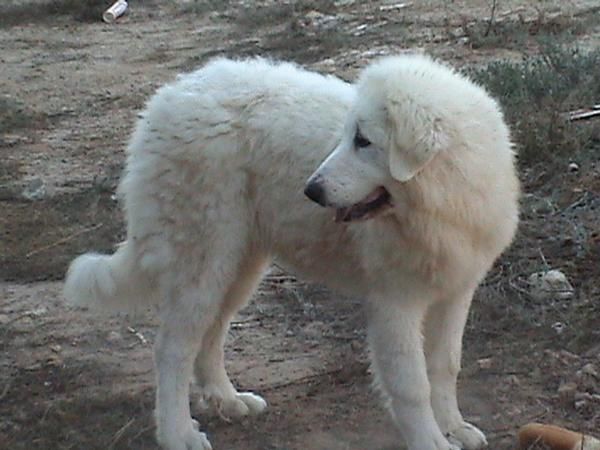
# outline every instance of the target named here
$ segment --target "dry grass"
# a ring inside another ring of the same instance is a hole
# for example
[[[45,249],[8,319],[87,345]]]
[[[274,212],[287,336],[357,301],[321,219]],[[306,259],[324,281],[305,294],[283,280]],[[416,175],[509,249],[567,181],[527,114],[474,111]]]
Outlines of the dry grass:
[[[339,9],[333,1],[300,0],[292,2],[278,2],[270,4],[258,4],[254,6],[240,5],[236,8],[231,7],[222,13],[228,20],[235,24],[235,37],[227,48],[212,49],[190,59],[177,68],[186,71],[194,69],[212,57],[224,54],[237,57],[266,56],[306,64],[310,64],[325,58],[331,58],[347,49],[359,49],[368,39],[365,35],[359,36],[352,34],[351,30],[337,13]],[[185,12],[196,12],[200,14],[224,10],[209,7],[211,2],[199,1],[183,7]]]
[[[226,10],[230,7],[233,2],[230,0],[191,0],[184,3],[180,6],[179,11],[182,14],[197,14],[202,15],[207,14],[213,12],[221,12]]]
[[[49,0],[44,2],[28,1],[6,5],[0,7],[0,26],[10,26],[28,23],[45,21],[52,17],[59,16],[71,16],[77,20],[86,22],[97,21],[105,9],[112,4],[111,0]]]
[[[489,18],[474,20],[464,20],[461,28],[464,34],[469,40],[469,44],[474,48],[497,48],[522,49],[528,42],[531,37],[546,39],[550,38],[559,39],[564,42],[572,41],[575,37],[585,33],[585,31],[596,24],[597,7],[583,12],[577,16],[560,13],[551,15],[547,14],[540,8],[535,17],[525,17],[519,13],[514,17],[495,17],[492,13]]]
[[[0,95],[0,134],[11,133],[18,130],[37,127],[44,121],[44,117],[30,109],[22,102],[12,97],[4,95]]]
[[[512,48],[516,49],[521,48],[525,45],[530,36],[542,34],[551,35],[556,35],[569,32],[570,19],[563,17],[560,19],[556,19],[549,22],[542,21],[534,23],[525,22],[524,20],[509,20],[498,23],[490,24],[486,21],[481,20],[463,23],[462,28],[465,36],[468,37],[470,45],[475,49],[486,48]]]
[[[101,20],[102,12],[112,4],[115,0],[26,0],[22,2],[15,2],[0,6],[0,27],[5,27],[31,23],[44,22],[52,19],[58,16],[69,16],[80,22],[97,22]],[[146,4],[153,0],[142,0]],[[139,0],[135,3],[140,3]]]
[[[331,0],[320,1],[312,0],[300,0],[292,2],[283,2],[266,5],[258,5],[254,7],[245,6],[236,14],[235,18],[238,25],[247,29],[254,30],[264,27],[270,28],[279,24],[292,22],[304,16],[311,11],[326,14],[335,14],[336,10],[335,2]]]

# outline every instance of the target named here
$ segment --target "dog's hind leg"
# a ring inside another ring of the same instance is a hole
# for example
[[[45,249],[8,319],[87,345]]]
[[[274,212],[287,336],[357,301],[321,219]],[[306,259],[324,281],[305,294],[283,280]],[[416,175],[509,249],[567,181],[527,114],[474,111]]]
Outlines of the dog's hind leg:
[[[202,248],[187,248],[177,252],[179,257],[176,263],[162,274],[159,280],[165,299],[161,307],[160,316],[161,321],[155,347],[155,360],[157,376],[156,411],[157,439],[164,448],[171,450],[207,450],[211,448],[205,434],[199,431],[197,422],[191,418],[189,392],[195,361],[199,348],[213,349],[221,344],[223,331],[213,325],[223,320],[223,312],[227,311],[230,316],[236,307],[228,297],[231,292],[231,286],[236,286],[237,272],[243,261],[243,253],[237,241],[228,237],[217,242],[213,239],[213,251],[202,254]],[[206,366],[217,367],[216,371],[205,371],[204,376],[208,376],[235,392],[225,373],[221,372],[222,356],[218,352],[212,354],[213,361]],[[218,330],[219,343],[211,342]],[[265,403],[259,397],[251,399],[256,403]],[[254,282],[259,278],[257,272]]]
[[[221,416],[227,420],[241,417],[250,414],[257,414],[263,411],[267,406],[265,400],[259,396],[250,392],[238,392],[232,384],[227,374],[224,363],[224,351],[223,347],[229,327],[229,323],[237,311],[246,304],[253,294],[270,262],[270,258],[260,253],[251,252],[240,265],[235,281],[230,285],[225,296],[218,314],[202,340],[202,344],[195,361],[194,369],[196,382],[201,391],[200,406],[203,409],[213,408]]]
[[[457,398],[457,379],[461,364],[462,342],[463,333],[473,293],[472,289],[465,294],[451,299],[443,300],[431,307],[428,313],[424,328],[425,340],[425,350],[427,361],[427,369],[432,391],[431,396],[432,407],[437,421],[441,429],[448,437],[450,441],[456,443],[466,450],[476,450],[486,446],[487,442],[484,434],[474,426],[464,421],[459,409]]]
[[[165,292],[166,297],[160,313],[161,322],[155,345],[155,360],[157,381],[156,408],[157,440],[162,447],[169,450],[208,450],[212,448],[205,435],[198,430],[198,423],[191,418],[189,402],[189,390],[195,356],[198,344],[218,313],[218,300],[198,302],[198,290],[208,297],[221,295],[216,289],[218,284],[206,281],[190,286],[185,277],[178,276],[176,281]]]

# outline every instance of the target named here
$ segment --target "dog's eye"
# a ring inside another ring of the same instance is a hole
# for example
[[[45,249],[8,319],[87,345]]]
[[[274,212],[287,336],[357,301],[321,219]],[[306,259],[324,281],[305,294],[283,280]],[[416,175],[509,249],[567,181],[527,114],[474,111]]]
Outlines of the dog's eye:
[[[362,148],[371,145],[371,142],[361,134],[360,130],[357,129],[356,135],[355,135],[354,139],[354,143],[356,147]]]

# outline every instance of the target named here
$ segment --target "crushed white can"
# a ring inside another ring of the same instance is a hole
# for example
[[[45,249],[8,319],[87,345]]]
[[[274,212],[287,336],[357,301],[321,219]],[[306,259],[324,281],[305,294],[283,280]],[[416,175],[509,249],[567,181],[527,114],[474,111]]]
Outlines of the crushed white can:
[[[113,5],[104,12],[102,17],[104,22],[109,23],[114,23],[117,19],[119,17],[124,14],[128,7],[128,4],[126,0],[117,0]]]

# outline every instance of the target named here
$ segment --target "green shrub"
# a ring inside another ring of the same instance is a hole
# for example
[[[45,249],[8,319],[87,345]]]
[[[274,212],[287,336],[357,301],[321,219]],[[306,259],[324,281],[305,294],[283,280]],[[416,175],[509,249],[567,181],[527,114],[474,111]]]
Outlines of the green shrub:
[[[567,155],[596,146],[598,142],[599,122],[592,120],[588,122],[569,122],[565,114],[569,111],[600,103],[600,83],[598,79],[598,67],[600,67],[600,50],[582,51],[576,48],[567,48],[551,43],[544,43],[539,56],[527,57],[522,62],[500,61],[491,63],[480,69],[471,69],[470,76],[484,86],[501,102],[519,148],[520,161],[527,163],[540,159],[549,160],[563,159]]]

